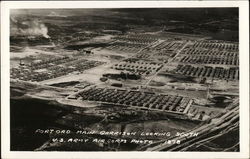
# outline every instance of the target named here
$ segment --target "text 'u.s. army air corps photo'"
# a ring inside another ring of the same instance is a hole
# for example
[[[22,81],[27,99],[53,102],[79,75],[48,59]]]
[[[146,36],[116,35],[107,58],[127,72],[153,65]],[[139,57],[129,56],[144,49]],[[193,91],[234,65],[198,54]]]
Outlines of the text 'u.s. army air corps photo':
[[[247,37],[248,31],[242,25],[243,20],[248,25],[248,20],[242,15],[245,10],[244,2],[231,1],[227,3],[211,2],[178,2],[172,3],[160,2],[105,2],[73,2],[73,7],[66,2],[51,2],[39,3],[27,2],[18,6],[15,2],[5,4],[6,24],[1,23],[7,31],[2,38],[4,50],[1,54],[3,59],[1,68],[7,75],[2,82],[2,96],[4,95],[3,89],[7,89],[6,98],[2,97],[2,112],[8,112],[3,115],[6,127],[5,141],[7,148],[6,158],[25,157],[18,154],[28,152],[27,156],[31,155],[61,152],[65,158],[77,155],[84,157],[92,158],[88,152],[97,158],[108,158],[106,152],[112,152],[111,158],[127,157],[118,153],[134,155],[139,152],[145,152],[136,157],[151,158],[190,157],[196,158],[203,157],[244,158],[248,152],[249,143],[248,67]],[[197,156],[191,155],[190,152],[197,153]],[[152,151],[165,153],[158,154]],[[15,156],[12,152],[18,152]]]

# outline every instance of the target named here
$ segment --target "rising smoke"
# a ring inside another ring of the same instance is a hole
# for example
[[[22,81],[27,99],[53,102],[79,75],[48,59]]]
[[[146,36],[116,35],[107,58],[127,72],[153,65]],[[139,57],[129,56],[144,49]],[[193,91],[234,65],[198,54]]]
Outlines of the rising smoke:
[[[10,20],[10,32],[11,36],[19,36],[17,35],[26,36],[42,36],[46,38],[50,38],[50,36],[48,34],[48,28],[45,26],[46,25],[37,19],[27,20],[22,21],[18,20],[13,17],[11,17]]]

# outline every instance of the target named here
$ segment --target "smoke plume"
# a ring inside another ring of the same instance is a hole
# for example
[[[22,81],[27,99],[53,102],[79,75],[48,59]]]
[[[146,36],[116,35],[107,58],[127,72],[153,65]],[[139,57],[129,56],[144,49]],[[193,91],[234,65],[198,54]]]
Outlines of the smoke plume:
[[[12,17],[10,19],[10,32],[11,36],[15,36],[19,35],[24,36],[42,36],[46,38],[50,38],[48,34],[48,29],[45,25],[45,24],[40,21],[36,19],[32,20],[23,20],[23,21],[15,19],[16,18]]]

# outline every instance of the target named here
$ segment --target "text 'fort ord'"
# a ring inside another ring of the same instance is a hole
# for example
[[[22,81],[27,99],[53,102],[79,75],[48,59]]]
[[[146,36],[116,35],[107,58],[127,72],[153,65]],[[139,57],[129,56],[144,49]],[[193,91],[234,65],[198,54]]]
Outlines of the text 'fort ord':
[[[93,131],[78,130],[74,131],[68,130],[62,130],[48,129],[44,130],[42,129],[38,129],[34,132],[36,133],[43,134],[74,134],[91,135],[99,135],[116,136],[168,136],[166,137],[175,136],[188,136],[193,137],[198,136],[198,133],[194,132],[176,132],[175,134],[171,134],[171,132],[130,132],[122,131],[124,132],[114,131],[99,131],[91,130]]]

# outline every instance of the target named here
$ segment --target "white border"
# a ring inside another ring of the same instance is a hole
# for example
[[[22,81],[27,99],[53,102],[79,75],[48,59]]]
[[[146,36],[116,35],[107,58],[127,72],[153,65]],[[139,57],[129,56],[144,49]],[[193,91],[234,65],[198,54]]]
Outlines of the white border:
[[[249,45],[249,18],[248,1],[169,1],[76,1],[72,2],[66,1],[21,1],[11,1],[9,2],[5,1],[1,3],[1,72],[1,123],[2,127],[1,132],[1,140],[2,138],[1,149],[3,158],[23,158],[27,159],[40,158],[90,158],[88,159],[97,158],[161,158],[235,158],[249,158]],[[9,99],[10,92],[9,91],[10,84],[9,83],[9,10],[16,8],[182,8],[186,7],[239,7],[239,22],[240,34],[239,38],[240,48],[240,152],[16,152],[9,152],[10,145],[9,104],[10,104]]]

